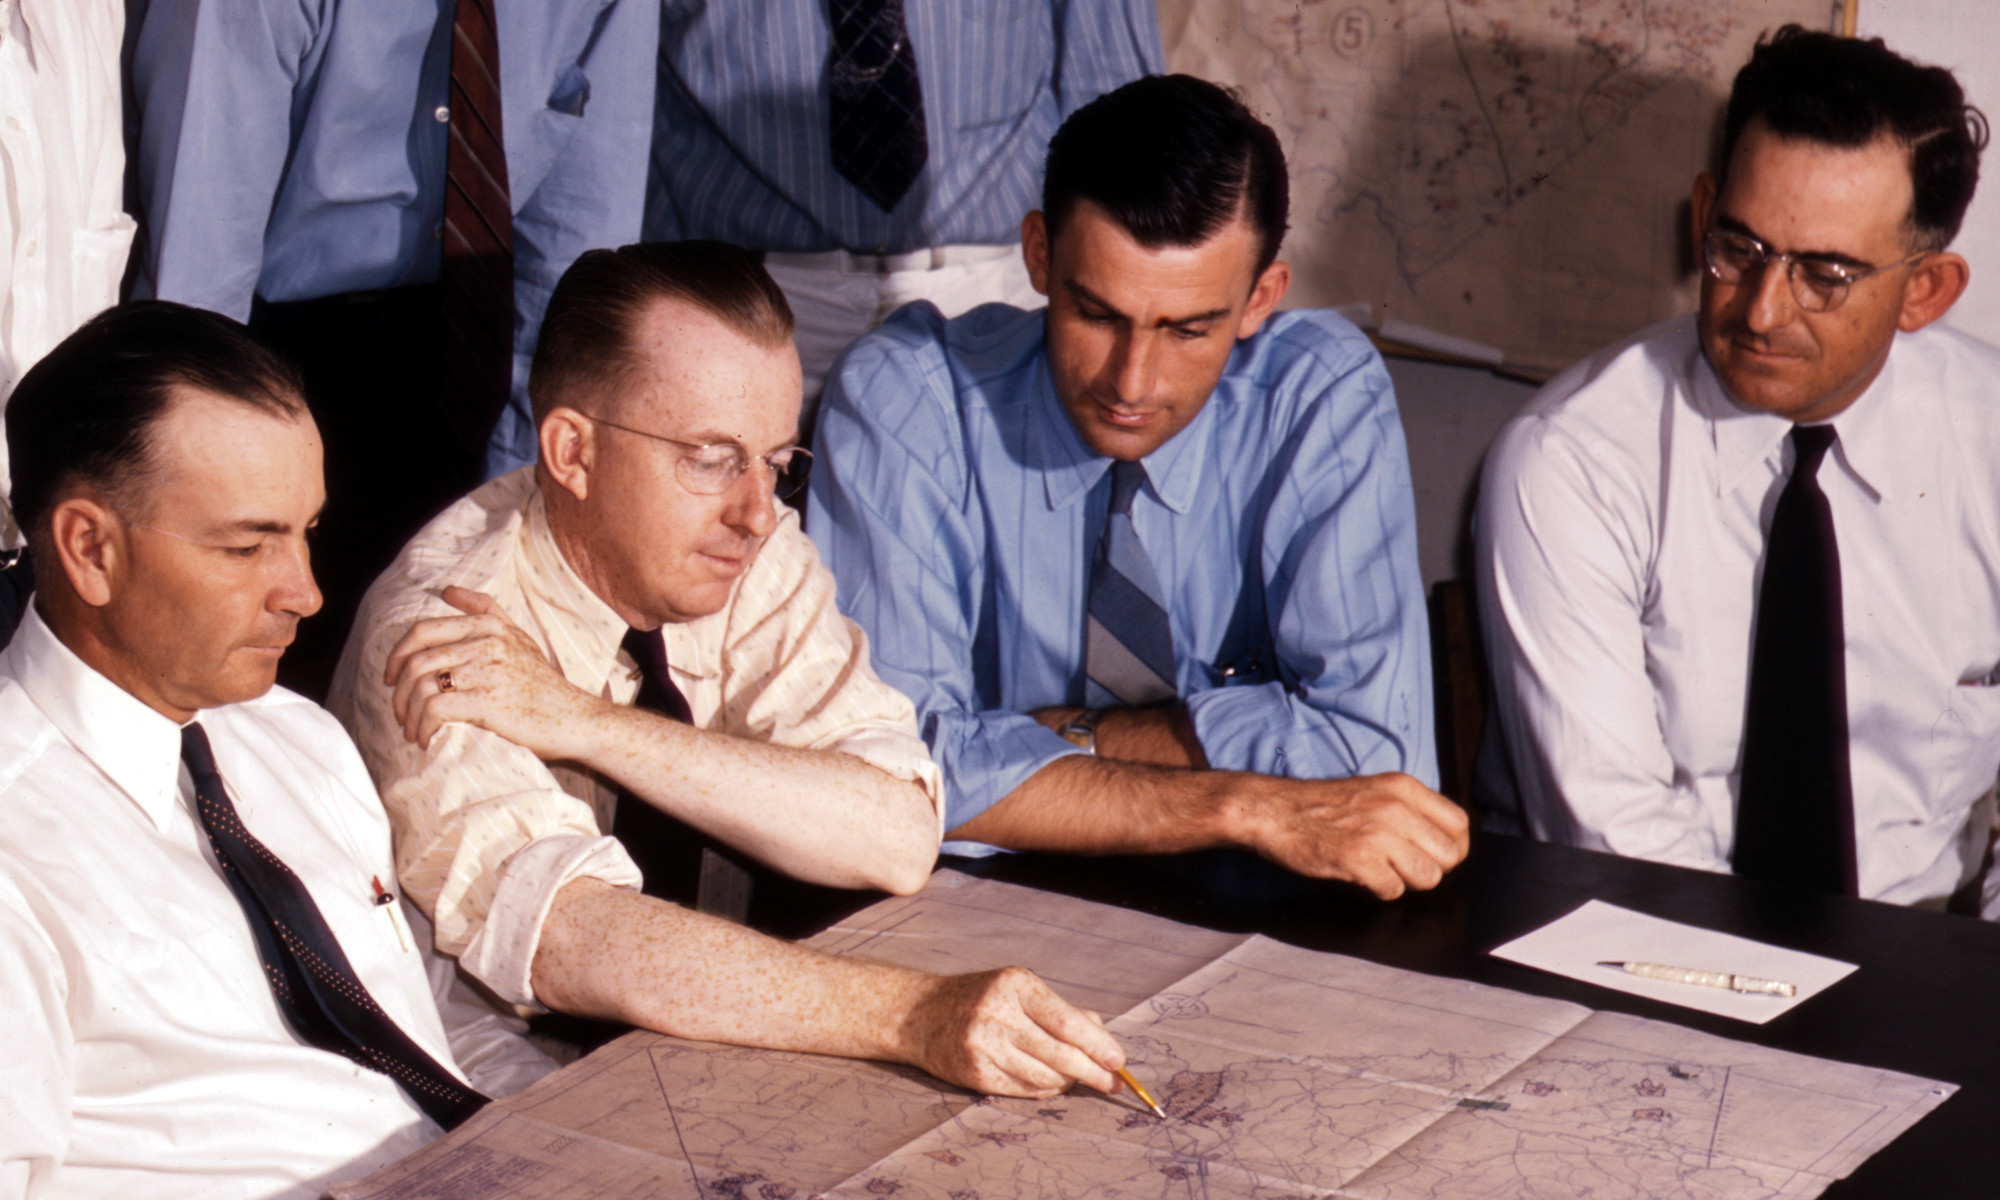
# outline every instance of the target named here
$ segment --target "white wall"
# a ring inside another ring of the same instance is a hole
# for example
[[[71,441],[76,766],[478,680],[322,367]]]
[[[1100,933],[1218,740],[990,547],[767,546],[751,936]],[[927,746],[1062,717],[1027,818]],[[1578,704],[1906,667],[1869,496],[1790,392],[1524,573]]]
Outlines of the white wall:
[[[2000,126],[2000,3],[1995,0],[1859,0],[1858,32],[1865,36],[1878,36],[1899,53],[1921,62],[1952,68],[1969,98],[1996,126]],[[1984,156],[1982,183],[1954,248],[1972,265],[1972,280],[1967,292],[1946,318],[1950,324],[2000,345],[2000,147],[1989,146]]]

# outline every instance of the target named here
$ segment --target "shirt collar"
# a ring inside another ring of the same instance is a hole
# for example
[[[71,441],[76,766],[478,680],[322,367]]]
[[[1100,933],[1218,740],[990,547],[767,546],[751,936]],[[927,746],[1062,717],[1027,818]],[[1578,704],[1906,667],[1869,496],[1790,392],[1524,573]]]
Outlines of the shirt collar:
[[[1835,451],[1848,470],[1877,500],[1899,491],[1906,473],[1923,469],[1916,437],[1917,413],[1893,412],[1894,350],[1873,382],[1850,406],[1831,421],[1837,435]],[[1727,395],[1714,371],[1697,346],[1694,391],[1696,407],[1710,422],[1716,455],[1718,487],[1725,492],[1737,486],[1752,469],[1767,461],[1789,435],[1794,423],[1777,415],[1742,406]]]
[[[181,749],[181,727],[91,667],[58,639],[40,616],[36,606],[31,604],[6,652],[11,675],[56,729],[139,806],[156,828],[165,829],[179,805],[178,789]]]
[[[1033,452],[1044,479],[1046,500],[1051,510],[1067,507],[1087,493],[1108,470],[1112,459],[1096,455],[1081,439],[1055,391],[1045,352],[1036,374],[1036,392],[1030,424]],[[1200,487],[1217,418],[1213,410],[1226,401],[1220,383],[1190,423],[1143,460],[1149,485],[1163,504],[1177,514],[1187,514]]]
[[[583,582],[565,558],[554,538],[539,485],[530,491],[526,516],[520,527],[518,573],[525,599],[544,628],[556,666],[570,682],[593,695],[602,694],[613,669],[618,668],[622,642],[629,628],[623,618]]]

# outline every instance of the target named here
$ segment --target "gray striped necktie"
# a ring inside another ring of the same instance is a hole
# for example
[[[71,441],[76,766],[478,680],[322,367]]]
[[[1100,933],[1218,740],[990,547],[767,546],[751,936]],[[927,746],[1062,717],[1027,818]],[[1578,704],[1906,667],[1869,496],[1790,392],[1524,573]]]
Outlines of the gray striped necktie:
[[[1085,702],[1089,707],[1140,706],[1176,698],[1173,641],[1163,590],[1130,518],[1133,499],[1146,477],[1142,462],[1119,460],[1112,467],[1112,497],[1104,531],[1094,559],[1088,599]]]

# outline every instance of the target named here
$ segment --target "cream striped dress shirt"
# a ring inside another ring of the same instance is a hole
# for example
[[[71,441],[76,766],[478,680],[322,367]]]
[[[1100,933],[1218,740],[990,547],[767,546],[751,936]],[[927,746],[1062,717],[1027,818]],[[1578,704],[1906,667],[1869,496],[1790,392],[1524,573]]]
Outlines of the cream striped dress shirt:
[[[631,704],[638,687],[636,667],[620,648],[627,624],[574,574],[554,542],[531,466],[489,482],[439,515],[417,535],[367,593],[334,680],[328,705],[357,741],[393,822],[398,873],[406,894],[433,919],[437,946],[504,1000],[527,1012],[538,1008],[529,976],[541,925],[559,888],[582,875],[636,889],[641,876],[620,844],[608,835],[617,793],[611,781],[579,767],[543,762],[531,751],[467,724],[447,724],[425,750],[404,739],[382,678],[389,651],[417,619],[456,614],[439,596],[452,583],[492,595],[506,615],[538,641],[571,684],[619,703]],[[851,753],[896,778],[921,783],[941,813],[941,778],[917,732],[912,704],[869,667],[865,635],[835,607],[835,584],[791,510],[780,508],[780,521],[717,614],[662,629],[674,681],[687,698],[696,727],[793,747]]]

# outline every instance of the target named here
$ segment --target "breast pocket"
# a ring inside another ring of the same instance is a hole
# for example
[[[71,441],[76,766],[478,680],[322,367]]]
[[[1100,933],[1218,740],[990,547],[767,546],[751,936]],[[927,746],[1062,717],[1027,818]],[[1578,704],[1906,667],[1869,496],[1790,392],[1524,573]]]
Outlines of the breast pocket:
[[[2000,774],[2000,687],[1984,681],[1976,683],[1960,683],[1951,689],[1930,729],[1926,753],[1934,786],[1930,798],[1934,812],[1954,808],[1990,789]]]
[[[75,317],[79,322],[116,303],[136,225],[130,216],[119,214],[112,223],[102,228],[79,230],[72,235],[71,262]]]

